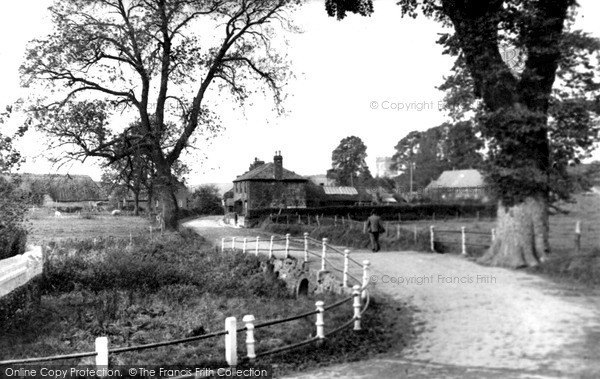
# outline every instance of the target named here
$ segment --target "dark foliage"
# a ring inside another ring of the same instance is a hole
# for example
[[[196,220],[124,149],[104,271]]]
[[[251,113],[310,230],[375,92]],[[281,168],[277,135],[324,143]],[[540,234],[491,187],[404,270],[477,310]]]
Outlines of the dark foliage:
[[[219,195],[219,191],[217,187],[213,185],[203,185],[195,190],[191,197],[191,202],[190,206],[194,212],[203,215],[216,215],[223,214],[223,209],[220,196]]]
[[[405,204],[389,206],[358,207],[356,206],[337,206],[313,208],[285,209],[270,209],[250,210],[248,214],[248,219],[263,220],[271,215],[274,219],[285,220],[289,216],[290,222],[296,222],[298,215],[302,216],[311,215],[314,223],[314,216],[323,216],[327,217],[340,216],[346,217],[349,215],[351,219],[362,221],[367,219],[372,209],[376,210],[383,220],[398,220],[398,215],[403,220],[414,220],[429,219],[433,217],[437,219],[460,217],[476,217],[478,213],[480,217],[494,217],[496,210],[496,204],[460,203],[453,203],[435,204]]]
[[[18,187],[18,178],[9,176],[5,177],[0,176],[0,215],[3,215],[0,219],[0,259],[2,259],[21,254],[25,251],[26,240],[27,236],[25,224],[23,224],[26,212],[27,196]]]

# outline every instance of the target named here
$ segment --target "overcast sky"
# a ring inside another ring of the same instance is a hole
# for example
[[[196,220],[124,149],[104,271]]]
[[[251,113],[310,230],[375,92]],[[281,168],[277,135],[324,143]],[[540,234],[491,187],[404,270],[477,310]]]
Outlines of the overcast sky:
[[[367,145],[368,163],[374,173],[376,157],[393,155],[396,142],[412,130],[424,130],[445,122],[444,114],[437,109],[444,95],[434,88],[442,82],[452,63],[449,57],[441,55],[441,48],[434,43],[441,31],[437,24],[422,17],[415,20],[401,18],[400,9],[393,0],[380,0],[375,2],[375,14],[368,18],[352,16],[342,22],[326,17],[322,0],[312,0],[293,17],[305,33],[289,36],[288,52],[296,78],[286,87],[290,97],[285,104],[288,114],[279,118],[260,100],[242,112],[222,103],[221,111],[225,129],[209,146],[200,146],[189,160],[192,170],[187,183],[229,182],[246,170],[255,157],[270,162],[276,150],[282,150],[285,167],[300,174],[324,174],[331,165],[331,154],[342,138],[352,135],[360,137]],[[21,63],[25,45],[28,40],[49,30],[46,7],[51,3],[47,0],[20,0],[5,3],[0,18],[0,37],[2,41],[0,52],[0,106],[27,94],[19,88],[18,67]],[[44,139],[31,132],[19,145],[29,158],[21,171],[42,173],[56,171],[44,158]],[[576,26],[600,37],[600,3],[594,0],[584,0]],[[100,170],[89,163],[85,165],[74,164],[62,167],[59,173],[90,174],[95,180],[99,180]],[[594,158],[600,159],[598,151]]]

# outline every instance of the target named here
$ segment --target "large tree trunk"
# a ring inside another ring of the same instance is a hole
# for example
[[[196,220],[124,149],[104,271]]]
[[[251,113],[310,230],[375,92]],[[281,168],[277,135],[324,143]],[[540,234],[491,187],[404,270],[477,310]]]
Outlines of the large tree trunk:
[[[139,188],[134,191],[134,214],[135,216],[139,216]]]
[[[508,207],[503,206],[500,202],[498,206],[496,238],[489,250],[479,261],[486,264],[515,268],[535,266],[545,261],[549,251],[548,236],[548,218],[547,205],[543,196],[527,198],[524,202]]]
[[[164,219],[165,228],[169,230],[176,230],[178,225],[178,216],[179,210],[175,195],[176,186],[176,182],[172,175],[170,167],[167,163],[156,164],[158,197],[161,202],[163,221]]]

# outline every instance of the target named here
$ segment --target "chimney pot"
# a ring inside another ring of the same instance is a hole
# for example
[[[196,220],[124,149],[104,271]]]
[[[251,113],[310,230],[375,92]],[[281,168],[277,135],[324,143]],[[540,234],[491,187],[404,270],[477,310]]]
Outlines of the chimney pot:
[[[278,153],[276,150],[276,154],[274,157],[274,179],[277,180],[282,180],[283,174],[283,167],[282,163],[283,159],[280,153],[280,150]]]

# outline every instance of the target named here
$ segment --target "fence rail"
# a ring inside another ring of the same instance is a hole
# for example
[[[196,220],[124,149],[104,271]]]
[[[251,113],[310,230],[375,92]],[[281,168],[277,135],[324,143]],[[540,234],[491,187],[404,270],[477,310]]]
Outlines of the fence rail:
[[[496,237],[496,231],[493,227],[490,231],[473,230],[469,230],[463,225],[460,230],[446,229],[437,229],[434,225],[430,225],[430,250],[435,253],[435,243],[450,244],[460,244],[462,255],[468,255],[467,246],[483,247],[486,248],[491,246]],[[573,232],[569,233],[562,232],[559,236],[564,239],[568,239],[568,237],[572,237],[574,242],[574,247],[577,252],[581,252],[581,221],[576,221]],[[461,236],[460,240],[456,240],[440,239],[439,235],[452,235],[454,234],[460,234]],[[469,241],[468,237],[469,235],[486,237],[484,241]]]
[[[143,345],[109,348],[108,337],[97,337],[95,341],[95,351],[62,355],[6,360],[0,361],[0,366],[28,363],[42,362],[90,357],[95,357],[95,363],[98,369],[107,368],[109,355],[179,344],[222,336],[225,338],[225,359],[228,365],[236,366],[238,362],[237,347],[237,333],[246,332],[246,354],[241,360],[252,361],[259,357],[275,354],[317,342],[352,325],[355,332],[361,330],[361,318],[368,308],[370,296],[368,291],[370,262],[366,260],[361,265],[354,260],[350,259],[348,250],[341,251],[327,244],[327,238],[320,242],[321,255],[309,249],[309,241],[314,245],[320,243],[316,240],[309,238],[306,232],[303,238],[296,237],[292,238],[289,234],[284,237],[273,237],[265,242],[269,243],[268,253],[271,258],[274,251],[284,251],[288,257],[290,251],[303,251],[306,262],[311,255],[321,258],[321,264],[324,269],[326,262],[331,268],[344,273],[343,282],[344,287],[349,287],[347,279],[351,278],[359,284],[352,286],[352,294],[333,304],[326,306],[323,301],[316,301],[314,310],[288,317],[256,323],[253,315],[245,315],[242,320],[245,326],[238,328],[236,317],[226,317],[225,322],[225,329],[203,335],[153,343]],[[316,332],[315,337],[289,345],[263,352],[255,353],[255,345],[254,330],[313,316],[316,315]],[[324,312],[342,306],[352,300],[352,317],[345,323],[325,334]],[[337,269],[326,257],[328,249],[341,254],[345,257],[344,270]],[[348,273],[350,261],[360,266],[364,272],[362,282]],[[226,245],[236,252],[240,238],[234,237],[229,240],[222,239],[222,252],[226,249]],[[245,238],[241,238],[242,252],[247,254],[251,251],[248,247],[249,241]],[[260,237],[255,238],[253,251],[257,254],[261,252],[260,245]],[[274,242],[285,242],[285,248],[274,248]],[[290,245],[300,243],[304,244],[301,249]],[[267,250],[262,248],[263,254]]]

